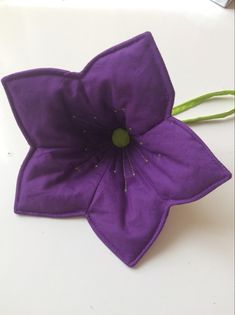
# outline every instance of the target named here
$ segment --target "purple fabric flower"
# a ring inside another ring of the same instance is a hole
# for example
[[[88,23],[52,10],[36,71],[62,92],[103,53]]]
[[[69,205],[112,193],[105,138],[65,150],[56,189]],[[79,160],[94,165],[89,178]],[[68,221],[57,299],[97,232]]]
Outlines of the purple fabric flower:
[[[171,116],[174,99],[174,91],[164,63],[151,34],[146,32],[103,52],[88,63],[84,70],[78,73],[56,69],[34,69],[10,75],[2,80],[16,119],[30,146],[29,152],[21,168],[18,180],[15,204],[15,212],[19,214],[55,217],[85,216],[99,238],[127,265],[134,266],[143,255],[160,233],[172,205],[187,203],[199,199],[229,179],[232,175],[217,159],[203,142],[188,126]]]

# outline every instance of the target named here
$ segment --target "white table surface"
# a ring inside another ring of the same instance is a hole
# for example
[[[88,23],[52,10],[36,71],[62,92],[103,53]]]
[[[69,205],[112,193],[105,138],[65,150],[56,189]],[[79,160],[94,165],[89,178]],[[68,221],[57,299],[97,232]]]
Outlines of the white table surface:
[[[1,85],[0,90],[0,315],[144,315],[233,315],[233,179],[197,202],[172,208],[167,222],[160,236],[136,268],[132,269],[126,266],[109,251],[92,231],[85,219],[55,219],[20,216],[13,213],[15,186],[18,171],[28,147],[12,115],[4,90]],[[54,67],[77,71],[81,70],[94,55],[111,46],[147,30],[152,32],[166,63],[176,91],[176,104],[193,97],[212,91],[233,88],[234,49],[233,36],[233,9],[224,9],[207,0],[165,1],[134,1],[134,2],[120,1],[113,3],[103,1],[98,9],[98,2],[50,1],[38,3],[34,1],[0,1],[0,77],[17,71],[39,67]],[[193,130],[200,136],[222,162],[233,172],[233,118],[225,121],[213,122],[192,126]],[[231,99],[212,101],[187,113],[187,117],[228,110],[234,104]]]

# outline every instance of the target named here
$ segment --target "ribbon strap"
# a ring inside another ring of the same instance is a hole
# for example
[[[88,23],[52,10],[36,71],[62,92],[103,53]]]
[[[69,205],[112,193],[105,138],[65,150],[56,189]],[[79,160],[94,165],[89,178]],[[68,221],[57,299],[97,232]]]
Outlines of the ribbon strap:
[[[172,115],[174,116],[179,114],[185,111],[197,106],[202,103],[213,97],[219,96],[234,95],[235,95],[235,90],[224,90],[222,91],[212,92],[198,97],[194,99],[188,101],[174,107],[173,107],[172,111]],[[226,117],[234,114],[235,113],[235,109],[233,108],[234,109],[224,112],[207,116],[202,116],[194,118],[191,118],[183,120],[182,121],[186,123],[191,123],[208,120],[225,118]]]

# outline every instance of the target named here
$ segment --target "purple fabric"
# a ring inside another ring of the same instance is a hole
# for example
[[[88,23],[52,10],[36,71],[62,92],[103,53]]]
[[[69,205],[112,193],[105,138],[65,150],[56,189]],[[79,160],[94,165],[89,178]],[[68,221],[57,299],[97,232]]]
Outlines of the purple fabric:
[[[85,216],[99,238],[127,265],[134,266],[158,236],[165,222],[171,206],[194,201],[202,197],[229,179],[232,175],[217,159],[203,142],[188,126],[171,116],[171,112],[174,100],[174,91],[165,66],[151,34],[146,32],[103,52],[92,60],[81,72],[72,72],[56,69],[40,69],[30,70],[6,76],[2,81],[17,121],[30,146],[29,152],[21,168],[18,179],[15,203],[15,212],[19,214],[55,217]],[[112,144],[112,131],[117,128],[126,128],[131,136],[131,142],[127,147],[120,149]]]

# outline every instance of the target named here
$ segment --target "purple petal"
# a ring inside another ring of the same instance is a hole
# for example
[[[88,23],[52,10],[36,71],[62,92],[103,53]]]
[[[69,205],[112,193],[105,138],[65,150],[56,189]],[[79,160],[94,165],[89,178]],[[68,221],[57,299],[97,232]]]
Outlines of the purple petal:
[[[102,128],[98,127],[96,122],[91,123],[80,119],[77,114],[77,109],[87,108],[87,104],[81,92],[80,97],[74,109],[74,104],[69,102],[66,98],[66,94],[68,82],[72,85],[73,81],[71,77],[71,73],[67,71],[56,69],[36,69],[21,72],[7,76],[2,81],[17,121],[26,138],[31,146],[38,147],[72,147],[81,148],[88,145],[88,141],[83,132],[88,130],[93,136],[88,137],[92,140],[99,132]],[[78,91],[80,86],[76,80],[76,87]],[[104,139],[101,135],[99,139]],[[93,122],[93,116],[90,116]]]
[[[155,124],[160,122],[170,115],[174,99],[174,91],[170,79],[163,61],[152,36],[149,32],[140,35],[122,43],[102,53],[96,57],[86,66],[81,75],[85,90],[90,102],[100,115],[105,117],[107,106],[113,109],[122,126],[125,124],[126,128],[131,128],[133,134],[140,134],[152,128]]]
[[[84,215],[92,199],[97,186],[108,164],[109,158],[111,152],[110,148],[106,148],[98,153],[90,152],[82,153],[75,149],[66,148],[64,149],[55,149],[40,148],[36,149],[31,149],[22,166],[18,180],[15,204],[15,212],[22,214],[54,217],[73,216]]]
[[[151,182],[146,182],[137,172],[135,177],[130,173],[129,164],[125,157],[124,164],[125,169],[123,173],[123,161],[121,156],[117,156],[116,160],[113,164],[111,168],[107,169],[97,189],[87,214],[88,221],[95,232],[99,237],[109,248],[113,252],[125,263],[130,266],[134,266],[150,246],[160,232],[168,215],[168,206],[167,202],[163,201],[156,192],[156,187],[152,186]],[[124,190],[125,186],[127,189],[126,193]]]
[[[133,161],[145,178],[155,186],[158,193],[164,200],[171,200],[172,204],[179,204],[192,201],[200,198],[208,193],[226,181],[231,177],[230,173],[212,153],[199,137],[185,124],[172,117],[171,117],[142,136],[138,137],[137,142],[143,145],[138,145],[138,149],[145,155],[149,162],[143,168],[143,160],[140,155],[134,155]]]

